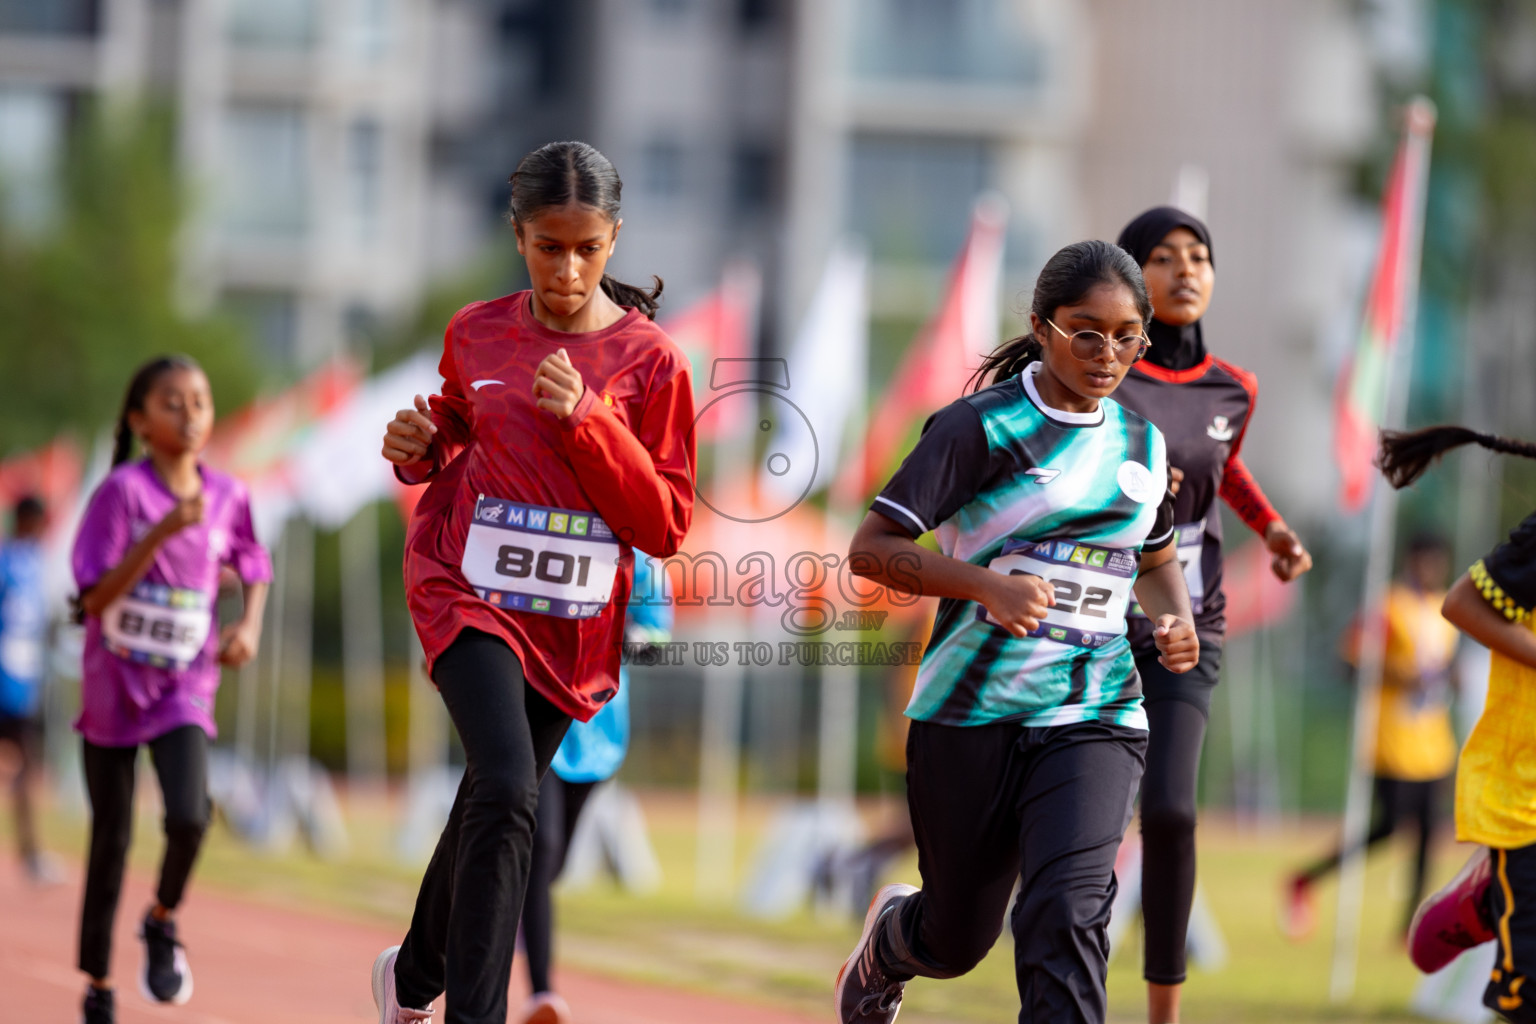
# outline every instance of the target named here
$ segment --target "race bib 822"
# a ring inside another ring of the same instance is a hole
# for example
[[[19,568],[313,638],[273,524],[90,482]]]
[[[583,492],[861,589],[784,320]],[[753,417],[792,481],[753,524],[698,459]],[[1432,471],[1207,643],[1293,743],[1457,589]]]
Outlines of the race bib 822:
[[[1006,575],[1035,574],[1053,585],[1056,603],[1030,636],[1072,646],[1089,648],[1102,646],[1125,634],[1125,611],[1138,566],[1134,550],[1104,548],[1068,540],[1029,541],[1009,540],[988,567]],[[983,606],[976,617],[997,624]]]

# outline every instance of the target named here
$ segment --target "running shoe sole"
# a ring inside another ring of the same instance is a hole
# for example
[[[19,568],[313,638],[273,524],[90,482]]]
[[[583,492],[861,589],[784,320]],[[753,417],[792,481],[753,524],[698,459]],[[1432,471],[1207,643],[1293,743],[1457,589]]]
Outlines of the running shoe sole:
[[[867,943],[873,940],[873,931],[888,903],[894,899],[908,896],[919,891],[916,887],[901,883],[893,883],[879,889],[869,904],[860,938],[853,950],[838,973],[834,989],[834,1012],[841,1018],[845,981],[863,954]],[[896,1020],[893,1013],[891,1020]]]
[[[1410,957],[1417,968],[1427,974],[1440,970],[1466,950],[1495,939],[1494,929],[1482,921],[1474,906],[1471,916],[1477,930],[1469,930],[1462,914],[1455,912],[1472,892],[1457,896],[1458,890],[1468,886],[1473,891],[1491,884],[1491,852],[1483,846],[1467,860],[1451,881],[1420,904],[1409,925],[1408,938]],[[1427,929],[1428,919],[1454,897],[1453,920],[1435,922],[1433,934],[1420,934]],[[1452,938],[1445,936],[1448,924],[1460,934]]]
[[[388,973],[393,971],[396,957],[400,948],[397,944],[386,949],[378,955],[372,968],[371,977],[371,986],[373,998],[379,1014],[379,1024],[396,1024],[393,1020],[386,1019]]]
[[[1309,885],[1299,889],[1294,878],[1283,884],[1281,904],[1277,913],[1277,926],[1283,937],[1294,943],[1303,942],[1312,937],[1317,927],[1316,898]]]
[[[140,995],[148,1002],[159,1005],[185,1005],[190,999],[193,993],[193,979],[188,960],[182,947],[177,944],[174,954],[174,964],[183,981],[178,991],[170,998],[163,1000],[157,997],[150,988],[148,979],[149,965],[147,954],[138,978]]]
[[[562,1011],[563,1004],[557,1004],[550,1002],[545,1002],[535,1008],[523,1018],[523,1024],[568,1024],[571,1018],[568,1011]]]

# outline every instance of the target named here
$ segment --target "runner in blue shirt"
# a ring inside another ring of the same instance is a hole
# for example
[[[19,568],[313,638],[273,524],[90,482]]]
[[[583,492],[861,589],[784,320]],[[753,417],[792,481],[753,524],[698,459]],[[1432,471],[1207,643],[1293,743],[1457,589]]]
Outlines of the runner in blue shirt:
[[[31,791],[41,745],[41,693],[44,679],[47,619],[41,541],[46,523],[45,509],[38,497],[26,496],[15,505],[13,538],[0,547],[0,742],[17,748],[19,767],[12,783],[18,845],[27,874],[35,884],[53,881],[53,872],[37,846]]]

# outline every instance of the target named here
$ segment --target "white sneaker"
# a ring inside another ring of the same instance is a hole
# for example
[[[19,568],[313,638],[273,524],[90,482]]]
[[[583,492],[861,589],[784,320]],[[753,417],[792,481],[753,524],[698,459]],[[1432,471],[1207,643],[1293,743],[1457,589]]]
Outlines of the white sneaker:
[[[372,993],[375,1004],[379,1011],[379,1024],[414,1024],[420,1022],[430,1021],[434,1010],[430,1007],[423,1010],[401,1007],[397,1001],[394,967],[400,947],[396,945],[388,948],[378,955],[372,969]]]
[[[525,1005],[520,1020],[522,1024],[571,1024],[573,1018],[569,1006],[561,996],[552,992],[543,992],[532,995]]]

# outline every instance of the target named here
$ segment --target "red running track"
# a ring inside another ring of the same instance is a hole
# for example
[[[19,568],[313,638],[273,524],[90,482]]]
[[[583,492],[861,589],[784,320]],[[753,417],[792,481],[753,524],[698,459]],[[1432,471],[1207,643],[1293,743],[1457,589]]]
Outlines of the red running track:
[[[142,951],[135,932],[152,888],[147,878],[130,872],[117,922],[113,959],[118,995],[117,1019],[124,1024],[171,1021],[191,1024],[360,1024],[377,1020],[369,988],[369,970],[380,949],[399,941],[399,934],[381,925],[263,905],[205,886],[196,886],[179,918],[195,977],[194,997],[185,1007],[152,1006],[138,995],[136,978]],[[48,1023],[77,1021],[84,977],[74,968],[81,879],[76,875],[65,884],[40,890],[27,886],[12,856],[0,856],[0,992],[5,994],[4,1020]],[[814,1024],[810,1018],[768,1008],[567,970],[559,973],[559,988],[572,1005],[577,1024]],[[516,1014],[521,995],[514,984],[512,1013]]]

